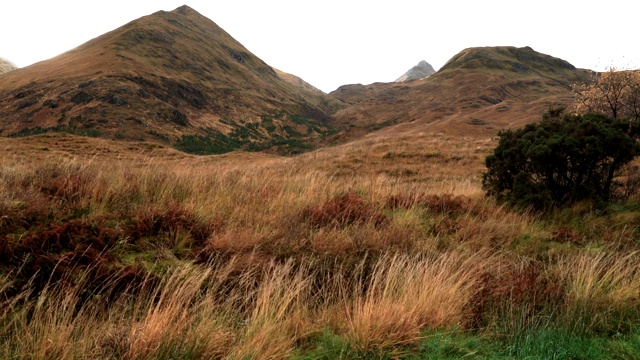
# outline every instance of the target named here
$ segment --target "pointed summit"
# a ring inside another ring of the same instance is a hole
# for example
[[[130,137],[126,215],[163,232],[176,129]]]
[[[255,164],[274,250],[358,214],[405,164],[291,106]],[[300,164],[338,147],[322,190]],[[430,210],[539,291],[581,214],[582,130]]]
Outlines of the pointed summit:
[[[407,82],[424,78],[428,77],[436,72],[430,64],[426,61],[422,60],[415,66],[408,71],[394,82]]]
[[[0,75],[17,69],[17,68],[14,64],[9,61],[5,59],[0,57]]]
[[[109,138],[163,141],[184,149],[184,141],[201,141],[191,149],[205,147],[219,152],[246,148],[279,151],[280,144],[302,144],[322,138],[333,113],[342,106],[335,99],[302,86],[295,86],[281,77],[275,70],[247,49],[212,21],[186,5],[169,12],[160,11],[133,21],[54,58],[3,76],[0,80],[0,135],[30,134],[34,131],[70,131],[81,134],[90,133]],[[278,145],[270,145],[274,136],[280,139]],[[298,142],[287,141],[294,136]]]
[[[196,14],[202,16],[196,11],[187,5],[186,4],[179,7],[172,11],[174,13],[182,15]]]

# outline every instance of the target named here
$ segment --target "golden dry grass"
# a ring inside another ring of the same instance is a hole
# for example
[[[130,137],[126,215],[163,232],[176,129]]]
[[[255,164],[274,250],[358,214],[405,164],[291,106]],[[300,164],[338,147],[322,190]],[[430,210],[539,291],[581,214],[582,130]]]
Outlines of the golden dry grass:
[[[426,330],[449,329],[504,335],[545,322],[583,332],[630,331],[640,320],[638,261],[636,244],[638,218],[634,211],[618,212],[606,218],[577,207],[547,219],[501,207],[483,196],[480,185],[483,160],[494,144],[492,139],[477,140],[449,137],[370,139],[289,158],[242,153],[211,157],[192,157],[159,147],[149,151],[130,150],[137,145],[65,136],[44,136],[21,142],[2,138],[0,174],[0,224],[3,230],[0,330],[2,358],[230,358],[283,359],[313,346],[314,337],[327,331],[345,339],[359,355],[400,348],[420,342]],[[109,153],[73,154],[76,145],[109,148]]]
[[[446,253],[432,259],[416,257],[412,258],[405,255],[389,255],[380,259],[367,283],[361,286],[367,290],[360,290],[348,304],[345,328],[345,335],[356,348],[363,352],[417,342],[425,328],[436,329],[463,327],[473,318],[474,297],[482,290],[481,272],[490,272],[494,259],[490,255],[478,253]]]

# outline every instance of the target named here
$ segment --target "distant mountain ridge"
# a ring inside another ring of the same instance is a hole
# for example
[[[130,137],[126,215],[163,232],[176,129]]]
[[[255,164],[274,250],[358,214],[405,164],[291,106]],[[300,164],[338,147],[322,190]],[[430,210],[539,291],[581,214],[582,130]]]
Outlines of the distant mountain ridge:
[[[502,128],[521,126],[529,122],[538,121],[549,106],[559,103],[570,105],[574,97],[571,85],[587,81],[592,72],[576,68],[564,60],[539,53],[528,47],[520,48],[505,46],[473,48],[463,50],[446,63],[440,70],[423,81],[365,85],[346,85],[329,94],[351,106],[336,113],[337,124],[350,124],[352,137],[360,136],[372,128],[388,134],[429,132],[479,136],[493,136]]]
[[[485,47],[469,48],[460,52],[448,61],[440,70],[445,70],[457,68],[472,69],[482,68],[487,69],[506,70],[518,73],[528,73],[534,71],[556,73],[566,70],[575,70],[576,68],[567,61],[551,56],[537,52],[528,46],[519,48],[507,46],[501,47]]]
[[[186,5],[169,12],[161,11],[133,21],[52,59],[7,74],[0,79],[0,135],[22,135],[50,131],[68,131],[80,134],[119,139],[162,141],[196,153],[227,151],[237,149],[256,149],[280,152],[298,151],[319,142],[331,131],[332,113],[344,106],[325,94],[299,84],[295,85],[248,50],[213,22]]]
[[[5,59],[0,57],[0,74],[3,74],[17,69],[17,68],[14,64],[9,61]]]
[[[26,136],[48,132],[63,132],[112,139],[159,142],[190,153],[207,154],[243,150],[290,154],[328,144],[346,141],[374,132],[380,135],[417,132],[446,133],[464,135],[494,136],[500,129],[535,121],[554,103],[570,104],[573,99],[571,85],[586,81],[592,72],[578,69],[564,60],[539,53],[528,47],[489,47],[465,49],[453,57],[436,73],[426,61],[422,61],[393,83],[345,85],[327,95],[297,76],[273,68],[253,54],[212,21],[187,6],[182,6],[171,12],[160,11],[133,21],[54,58],[0,75],[0,136]]]
[[[432,75],[436,72],[432,66],[431,66],[427,61],[423,60],[413,67],[400,77],[394,81],[397,82],[405,82],[412,81],[425,78]]]

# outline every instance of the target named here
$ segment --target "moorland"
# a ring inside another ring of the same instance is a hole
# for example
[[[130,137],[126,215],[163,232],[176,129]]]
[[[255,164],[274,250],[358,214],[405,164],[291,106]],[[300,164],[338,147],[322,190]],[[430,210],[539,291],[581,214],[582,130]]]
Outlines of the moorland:
[[[465,49],[430,77],[401,83],[344,86],[326,95],[294,76],[272,69],[191,8],[183,7],[142,18],[51,60],[0,75],[0,345],[0,357],[10,359],[333,359],[337,358],[476,359],[638,359],[640,355],[640,203],[637,191],[628,191],[623,200],[602,204],[579,202],[543,213],[512,208],[486,195],[481,185],[486,160],[498,143],[497,131],[540,120],[544,112],[561,103],[569,111],[577,110],[572,84],[588,81],[593,73],[529,48],[506,47]]]

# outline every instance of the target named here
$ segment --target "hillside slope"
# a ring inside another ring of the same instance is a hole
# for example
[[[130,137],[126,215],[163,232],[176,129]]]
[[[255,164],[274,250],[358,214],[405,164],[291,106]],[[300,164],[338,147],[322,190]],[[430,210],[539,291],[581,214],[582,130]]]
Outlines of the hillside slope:
[[[357,136],[375,129],[387,128],[382,134],[437,132],[462,135],[492,136],[501,128],[517,126],[540,119],[542,113],[554,104],[570,104],[573,98],[572,85],[588,80],[589,72],[574,67],[566,61],[539,53],[528,47],[521,48],[509,47],[486,47],[465,49],[450,60],[436,73],[425,79],[407,83],[381,83],[369,85],[345,85],[330,94],[351,106],[335,114],[339,124],[357,124],[351,136]]]
[[[239,148],[288,152],[310,146],[331,132],[331,114],[342,106],[328,95],[290,84],[272,68],[249,51],[213,22],[186,5],[169,12],[161,11],[134,21],[88,42],[57,57],[8,74],[0,79],[0,135],[23,135],[48,131],[64,131],[109,138],[168,142],[191,152],[224,152]]]

